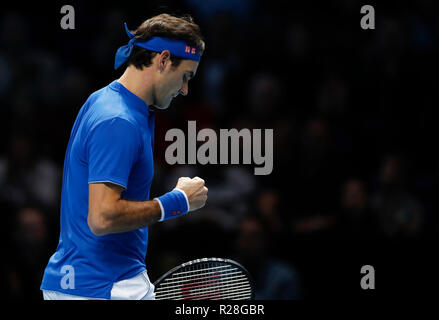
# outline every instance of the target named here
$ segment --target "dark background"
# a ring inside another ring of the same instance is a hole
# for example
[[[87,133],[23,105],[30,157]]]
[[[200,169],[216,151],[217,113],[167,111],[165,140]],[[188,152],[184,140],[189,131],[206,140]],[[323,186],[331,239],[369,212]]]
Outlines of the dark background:
[[[8,299],[41,299],[40,282],[48,259],[55,251],[59,234],[59,204],[63,161],[72,125],[80,108],[90,94],[118,78],[124,71],[113,69],[115,50],[127,42],[123,21],[133,30],[146,19],[160,13],[191,14],[200,26],[206,42],[206,49],[195,79],[191,80],[188,97],[178,97],[168,110],[157,114],[155,146],[155,177],[150,196],[158,196],[174,187],[178,177],[198,175],[206,180],[210,195],[206,207],[185,217],[152,226],[146,264],[152,281],[172,267],[195,258],[215,256],[234,259],[246,266],[257,282],[257,299],[289,299],[373,297],[424,297],[437,281],[435,260],[438,226],[438,196],[437,119],[434,112],[438,98],[436,63],[438,48],[439,18],[433,0],[411,2],[305,1],[286,3],[259,0],[231,1],[182,0],[92,4],[81,0],[64,3],[18,3],[0,6],[0,204],[2,220],[1,294]],[[257,128],[274,130],[274,170],[269,176],[254,176],[253,165],[168,165],[164,160],[166,130],[179,127],[186,133],[188,120],[197,120],[197,128]],[[360,289],[360,267],[369,264],[376,270],[376,291]],[[360,29],[360,7],[367,4],[375,7],[375,30]],[[66,3],[75,8],[75,30],[62,30],[60,9]]]

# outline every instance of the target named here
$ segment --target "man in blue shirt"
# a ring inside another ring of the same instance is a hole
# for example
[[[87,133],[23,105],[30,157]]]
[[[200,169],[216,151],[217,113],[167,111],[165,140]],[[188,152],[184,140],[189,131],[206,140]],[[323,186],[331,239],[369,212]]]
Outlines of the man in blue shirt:
[[[64,162],[61,202],[60,231],[59,243],[46,268],[41,286],[45,299],[154,299],[154,287],[150,282],[146,271],[145,260],[148,238],[148,225],[176,217],[204,206],[207,196],[207,190],[203,179],[182,177],[178,180],[176,188],[160,197],[150,200],[149,194],[153,173],[154,108],[166,109],[175,96],[188,94],[188,81],[195,75],[204,47],[199,28],[190,17],[177,17],[162,13],[145,21],[132,33],[125,27],[130,41],[116,52],[115,69],[126,63],[127,67],[122,76],[107,86],[91,94],[79,112],[71,132]]]

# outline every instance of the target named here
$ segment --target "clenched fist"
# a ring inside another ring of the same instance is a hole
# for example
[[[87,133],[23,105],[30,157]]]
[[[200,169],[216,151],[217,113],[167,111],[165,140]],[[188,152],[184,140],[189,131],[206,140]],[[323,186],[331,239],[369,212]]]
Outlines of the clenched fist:
[[[205,185],[205,181],[198,177],[191,178],[187,177],[180,177],[175,188],[179,189],[184,191],[188,199],[189,203],[189,211],[193,211],[203,207],[205,204],[207,199],[207,195],[208,189]]]

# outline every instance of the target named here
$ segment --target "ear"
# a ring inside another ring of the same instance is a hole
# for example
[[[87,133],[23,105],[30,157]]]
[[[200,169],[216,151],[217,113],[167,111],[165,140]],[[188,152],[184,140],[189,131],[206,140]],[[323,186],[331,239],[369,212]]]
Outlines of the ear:
[[[170,59],[171,56],[169,50],[165,50],[161,52],[158,58],[159,68],[159,69],[161,72],[164,71],[167,65],[167,64],[171,62]]]

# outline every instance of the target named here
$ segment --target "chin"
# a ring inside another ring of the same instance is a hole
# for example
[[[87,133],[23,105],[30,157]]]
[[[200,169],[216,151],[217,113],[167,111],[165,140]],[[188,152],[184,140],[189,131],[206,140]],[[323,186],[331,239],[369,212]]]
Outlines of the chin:
[[[162,110],[164,110],[168,108],[169,106],[169,104],[164,106],[156,104],[152,105],[157,109]]]
[[[170,106],[172,99],[172,97],[170,100],[165,103],[158,103],[154,104],[155,107],[160,110],[164,110],[168,108]]]
[[[170,104],[171,101],[168,102],[163,104],[161,103],[157,103],[153,104],[153,106],[160,110],[164,110],[168,108]]]

